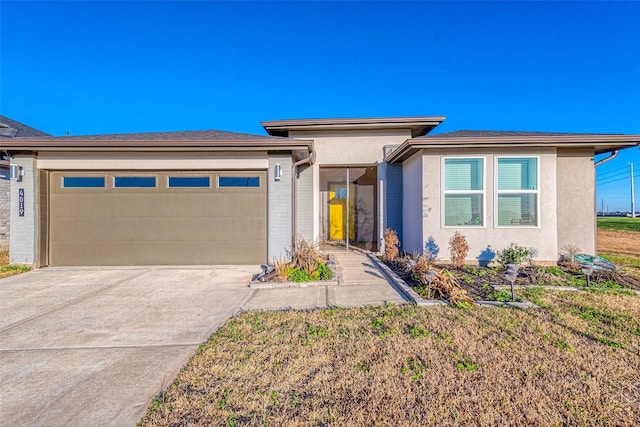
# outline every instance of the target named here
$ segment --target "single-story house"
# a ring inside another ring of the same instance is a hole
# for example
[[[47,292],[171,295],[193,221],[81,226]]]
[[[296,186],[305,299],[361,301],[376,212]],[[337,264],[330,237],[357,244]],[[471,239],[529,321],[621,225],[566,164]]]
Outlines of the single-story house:
[[[446,119],[442,116],[382,118],[276,120],[262,123],[267,135],[255,135],[218,131],[157,132],[55,137],[44,133],[22,135],[7,128],[29,128],[0,115],[6,129],[0,133],[0,150],[10,166],[10,262],[49,266],[92,265],[163,265],[260,264],[284,256],[295,237],[380,251],[386,227],[396,230],[406,253],[422,253],[439,245],[441,260],[448,257],[447,243],[454,231],[460,231],[470,243],[469,261],[483,261],[512,242],[537,249],[538,261],[555,261],[562,246],[572,243],[593,254],[596,250],[595,155],[639,145],[640,135],[486,131],[431,132]]]

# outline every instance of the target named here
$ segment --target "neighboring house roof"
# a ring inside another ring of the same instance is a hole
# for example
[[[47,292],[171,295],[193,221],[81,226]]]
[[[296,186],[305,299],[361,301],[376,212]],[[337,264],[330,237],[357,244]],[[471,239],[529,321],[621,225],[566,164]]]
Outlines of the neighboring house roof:
[[[0,114],[0,138],[29,137],[46,137],[51,135],[46,133],[22,123],[14,120]]]
[[[281,136],[289,136],[289,131],[314,131],[337,130],[364,130],[395,129],[399,130],[404,129],[411,130],[411,136],[416,137],[427,134],[447,118],[444,116],[418,116],[413,117],[373,118],[335,118],[313,119],[291,119],[261,122],[263,126],[270,135]]]
[[[521,148],[542,148],[546,147],[565,148],[580,148],[593,149],[595,154],[599,154],[640,145],[640,135],[634,134],[600,134],[578,133],[508,131],[476,130],[461,130],[457,131],[412,138],[407,140],[385,156],[385,161],[389,163],[402,162],[420,150],[425,149],[447,149],[478,148],[482,149]]]

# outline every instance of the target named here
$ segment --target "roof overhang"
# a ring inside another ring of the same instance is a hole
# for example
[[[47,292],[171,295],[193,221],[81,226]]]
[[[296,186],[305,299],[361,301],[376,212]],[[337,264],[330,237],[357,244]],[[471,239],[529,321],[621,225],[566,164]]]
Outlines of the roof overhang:
[[[300,139],[267,140],[263,139],[249,140],[221,140],[217,141],[207,140],[183,141],[178,142],[167,140],[98,140],[66,139],[61,137],[49,139],[12,139],[0,140],[0,150],[15,152],[36,152],[40,151],[57,152],[182,152],[206,151],[245,152],[268,151],[291,152],[296,159],[309,157],[313,150],[313,141]]]
[[[299,119],[268,121],[262,122],[262,125],[269,134],[273,136],[281,136],[288,137],[290,131],[316,131],[339,130],[355,131],[370,130],[397,130],[410,129],[412,137],[424,136],[445,120],[446,116],[420,116],[418,117],[374,118],[337,118],[315,119]]]
[[[606,135],[598,134],[585,134],[579,135],[529,136],[504,136],[482,137],[440,137],[434,136],[423,138],[414,138],[408,139],[385,157],[385,161],[392,164],[404,161],[420,150],[427,149],[481,149],[546,148],[558,148],[591,149],[597,154],[628,148],[640,145],[640,135],[624,134],[617,135],[613,134]]]

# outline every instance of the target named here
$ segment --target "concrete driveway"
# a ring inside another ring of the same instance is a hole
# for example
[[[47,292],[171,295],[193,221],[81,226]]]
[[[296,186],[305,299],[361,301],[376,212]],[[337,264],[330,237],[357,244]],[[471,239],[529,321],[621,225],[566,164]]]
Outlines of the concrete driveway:
[[[150,401],[162,388],[167,386],[199,345],[241,307],[252,296],[246,282],[258,267],[158,268],[133,267],[129,268],[48,268],[0,280],[0,426],[133,426],[141,419]]]

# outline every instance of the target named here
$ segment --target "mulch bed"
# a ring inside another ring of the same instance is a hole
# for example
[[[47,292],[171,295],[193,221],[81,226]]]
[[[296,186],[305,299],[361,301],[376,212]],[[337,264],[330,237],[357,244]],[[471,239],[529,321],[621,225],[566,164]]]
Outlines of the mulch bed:
[[[504,270],[500,267],[465,266],[461,269],[457,269],[449,264],[438,263],[433,266],[438,270],[447,270],[455,276],[460,287],[467,291],[471,298],[477,300],[495,300],[496,286],[502,286],[509,285],[503,275]],[[521,266],[515,284],[520,287],[533,286],[586,286],[586,278],[577,265],[564,262],[556,267],[528,266]],[[612,271],[594,271],[590,280],[592,286],[616,287],[640,290],[640,278],[622,272]],[[393,261],[382,261],[389,267],[410,286],[414,288],[421,296],[426,297],[426,288],[424,282],[413,275],[406,256]]]

